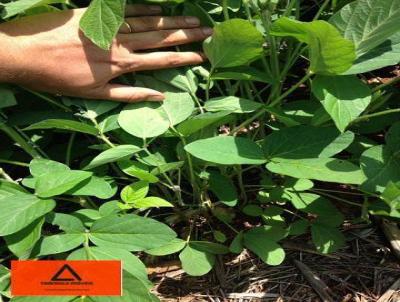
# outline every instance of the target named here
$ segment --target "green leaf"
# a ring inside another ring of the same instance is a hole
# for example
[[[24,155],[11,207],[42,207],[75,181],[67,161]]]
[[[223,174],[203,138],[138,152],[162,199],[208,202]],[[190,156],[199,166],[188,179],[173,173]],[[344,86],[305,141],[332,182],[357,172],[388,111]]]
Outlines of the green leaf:
[[[365,181],[361,187],[364,190],[370,192],[382,192],[388,184],[390,182],[396,182],[400,181],[400,160],[398,156],[398,152],[394,152],[387,146],[378,145],[368,149],[361,155],[360,160],[361,169],[366,177]]]
[[[324,158],[318,158],[316,159],[297,159],[289,160],[280,159],[267,164],[267,169],[274,173],[286,175],[297,178],[302,178],[318,180],[327,182],[331,182],[349,184],[361,184],[365,179],[364,175],[358,167],[348,161],[336,159]]]
[[[215,255],[202,251],[200,251],[188,245],[180,254],[179,257],[182,263],[182,267],[185,272],[192,276],[201,276],[206,274],[210,272],[215,263]]]
[[[185,150],[197,158],[214,163],[226,165],[255,164],[261,164],[265,162],[264,156],[261,147],[254,142],[246,138],[226,136],[219,136],[211,138],[196,141],[185,146]]]
[[[244,234],[244,245],[253,252],[257,255],[266,263],[270,265],[278,265],[282,263],[285,257],[285,253],[283,249],[276,241],[283,239],[286,235],[286,231],[277,227],[267,226],[260,227],[254,228]]]
[[[334,128],[330,127],[296,126],[276,131],[266,137],[263,142],[262,147],[267,158],[301,159],[302,158],[327,158],[339,153],[348,147],[354,139],[354,133],[348,132],[341,134]]]
[[[206,113],[198,115],[192,118],[185,121],[179,125],[178,124],[177,131],[180,133],[185,136],[188,136],[209,126],[221,123],[231,112],[229,111],[225,111],[227,112],[210,113]]]
[[[85,234],[59,234],[45,237],[38,243],[37,252],[39,256],[43,256],[57,254],[69,251],[79,246],[85,242],[86,236]],[[35,251],[36,253],[36,248]]]
[[[29,167],[32,176],[36,177],[36,178],[41,176],[41,175],[54,173],[58,172],[69,171],[70,169],[68,166],[58,162],[46,159],[38,158],[40,159],[34,159],[30,162]]]
[[[311,225],[311,229],[312,239],[318,251],[325,254],[335,252],[345,244],[345,238],[343,234],[336,228],[316,223]]]
[[[289,229],[289,235],[294,236],[298,235],[302,235],[306,233],[308,228],[310,225],[308,221],[300,219],[290,224]]]
[[[13,234],[4,237],[5,240],[10,251],[20,259],[28,259],[29,256],[34,246],[41,236],[41,232],[44,221],[44,218],[39,218],[23,229]]]
[[[19,1],[15,1],[7,3],[2,3],[3,9],[1,16],[3,18],[9,18],[17,15],[20,14],[29,9],[50,4],[59,3],[65,3],[65,0],[17,0]]]
[[[95,247],[91,246],[88,253],[88,250],[84,248],[75,251],[68,256],[68,260],[121,260],[123,264],[123,269],[143,282],[144,285],[149,288],[151,287],[151,283],[148,279],[146,267],[145,266],[138,257],[127,251],[120,249],[109,247]]]
[[[211,99],[205,103],[204,109],[210,112],[229,111],[236,113],[248,113],[253,112],[261,108],[263,104],[249,100],[232,96],[225,97],[220,97]]]
[[[167,201],[161,198],[157,197],[148,197],[138,200],[132,202],[132,205],[136,208],[141,209],[146,208],[150,208],[157,207],[155,208],[166,207],[174,207],[174,205]]]
[[[214,172],[210,172],[209,183],[210,189],[218,198],[221,202],[228,206],[232,207],[236,205],[238,201],[238,196],[236,188],[231,179],[218,173],[213,171]]]
[[[149,189],[149,183],[145,181],[139,181],[123,188],[121,192],[121,199],[126,203],[134,203],[134,202],[144,198],[147,196]]]
[[[119,116],[118,121],[122,129],[134,136],[141,138],[149,138],[158,136],[166,132],[170,126],[170,122],[161,108],[161,104],[153,102],[141,102],[127,105],[121,112]]]
[[[10,235],[19,231],[47,213],[53,210],[56,204],[53,200],[46,200],[38,199],[36,196],[28,194],[20,194],[0,199],[0,221],[3,221],[0,225],[0,236]]]
[[[79,196],[92,196],[96,197],[100,199],[108,199],[112,197],[116,194],[118,188],[117,187],[114,182],[110,182],[101,177],[93,176],[88,179],[80,183],[64,194]]]
[[[210,61],[213,68],[228,67],[233,67],[245,65],[261,56],[263,49],[262,47],[264,40],[261,33],[248,21],[240,19],[232,19],[221,23],[214,27],[214,32],[212,36],[204,42],[203,46],[206,54]]]
[[[312,83],[312,90],[314,94],[320,101],[335,123],[338,129],[342,132],[344,132],[348,125],[362,113],[367,108],[370,103],[372,98],[371,91],[368,86],[355,76],[338,76],[334,77],[326,76],[317,76]]]
[[[244,235],[243,231],[240,231],[235,237],[230,246],[229,249],[232,253],[239,254],[243,251],[244,247],[243,245]]]
[[[99,135],[98,134],[98,130],[93,126],[84,123],[71,120],[55,119],[49,119],[34,124],[24,129],[27,130],[50,129],[56,129],[69,131],[78,132],[95,136]]]
[[[88,8],[80,20],[80,28],[88,38],[98,46],[104,49],[109,49],[113,40],[124,21],[125,9],[126,0],[93,0]]]
[[[295,38],[301,42],[308,44],[309,48],[310,64],[310,71],[317,74],[332,75],[341,74],[349,69],[352,65],[356,57],[354,44],[350,41],[342,37],[338,30],[332,25],[325,21],[320,20],[309,22],[302,22],[283,17],[274,22],[270,34],[277,36],[290,36]]]
[[[166,118],[169,122],[170,126],[176,125],[187,119],[194,111],[195,107],[193,100],[189,93],[177,93],[165,92],[165,99],[161,107]]]
[[[23,193],[30,193],[24,189],[24,188],[13,182],[8,181],[6,180],[0,179],[0,199],[10,196],[11,196]]]
[[[222,69],[212,75],[211,78],[213,80],[229,80],[248,81],[252,81],[261,82],[269,84],[274,82],[270,74],[260,71],[259,70],[249,66],[241,66],[239,67]]]
[[[176,233],[166,225],[155,220],[134,215],[127,215],[121,216],[109,215],[94,222],[89,235],[91,241],[98,246],[102,246],[120,248],[132,251],[141,251],[151,249],[165,245],[176,237]]]
[[[35,186],[35,191],[38,196],[45,198],[60,195],[70,190],[76,186],[83,181],[91,177],[93,173],[84,171],[75,171],[72,170],[68,171],[59,171],[52,173],[48,174],[44,174],[37,178]]]
[[[141,148],[138,147],[134,145],[120,145],[115,147],[114,147],[102,152],[93,159],[90,162],[84,169],[89,170],[105,164],[116,162],[119,160],[133,156],[133,154],[137,153],[141,151]]]
[[[389,38],[399,31],[400,9],[400,2],[396,0],[383,0],[379,1],[369,0],[359,0],[349,4],[344,7],[331,18],[330,22],[334,24],[344,35],[348,39],[354,42],[358,56],[364,54],[385,42]]]
[[[0,86],[0,99],[1,97],[0,109],[1,109],[14,106],[17,105],[17,102],[15,97],[13,91],[5,87]]]
[[[193,94],[197,92],[198,85],[198,81],[196,75],[192,70],[188,68],[180,69],[175,68],[173,69],[165,69],[154,72],[154,77],[157,79],[175,87],[183,91]],[[168,93],[167,98],[168,100]]]
[[[59,228],[61,230],[68,233],[83,233],[85,232],[85,228],[81,220],[73,215],[61,213],[55,213],[53,212],[46,215],[46,222],[47,222],[53,225],[57,225]]]
[[[86,100],[85,99],[84,104],[86,110],[82,115],[87,118],[91,119],[95,119],[101,115],[102,115],[112,110],[120,105],[118,102],[101,100]]]
[[[251,216],[255,217],[263,215],[263,210],[260,206],[252,204],[248,204],[250,205],[247,205],[242,209],[243,213],[249,216]]]
[[[148,254],[155,256],[164,256],[176,253],[182,250],[186,245],[186,241],[183,240],[178,238],[176,238],[164,246],[163,246],[156,248],[151,249],[144,251]]]
[[[206,252],[212,254],[217,254],[215,255],[222,254],[226,254],[230,251],[229,250],[226,246],[216,243],[205,241],[190,241],[189,244],[190,247],[200,251]]]
[[[122,161],[118,161],[118,165],[121,170],[126,174],[137,178],[144,181],[151,183],[156,183],[159,181],[158,177],[148,172],[147,166],[139,162],[135,162],[130,160],[120,160]]]

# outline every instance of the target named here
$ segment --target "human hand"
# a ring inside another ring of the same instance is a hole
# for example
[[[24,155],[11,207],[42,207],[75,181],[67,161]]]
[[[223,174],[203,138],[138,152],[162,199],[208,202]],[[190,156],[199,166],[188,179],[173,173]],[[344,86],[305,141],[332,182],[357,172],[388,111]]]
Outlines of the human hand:
[[[33,89],[63,95],[97,99],[106,99],[124,102],[132,102],[149,100],[160,101],[164,99],[163,93],[151,89],[128,86],[110,83],[111,80],[125,73],[147,70],[153,70],[202,63],[205,59],[203,54],[195,52],[172,52],[168,51],[142,52],[150,50],[184,44],[203,40],[212,34],[212,28],[201,28],[199,20],[193,17],[160,17],[161,10],[160,6],[138,5],[127,6],[126,15],[126,22],[130,25],[124,24],[115,39],[109,51],[102,50],[85,37],[79,28],[79,21],[86,9],[77,9],[32,16],[9,22],[0,25],[0,41],[3,46],[0,52],[0,81],[18,84]]]

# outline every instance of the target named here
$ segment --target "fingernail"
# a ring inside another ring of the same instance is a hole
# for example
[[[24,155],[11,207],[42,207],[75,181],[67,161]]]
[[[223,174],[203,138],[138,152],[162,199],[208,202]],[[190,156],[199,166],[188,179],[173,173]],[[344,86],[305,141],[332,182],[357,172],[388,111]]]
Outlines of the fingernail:
[[[149,96],[148,96],[146,100],[149,101],[163,101],[165,99],[164,95],[151,95]]]
[[[152,5],[148,7],[150,8],[149,9],[154,12],[161,12],[162,10],[160,6]]]
[[[209,36],[213,34],[213,29],[209,27],[205,27],[201,29],[203,30],[201,31],[205,34],[203,35]]]
[[[200,25],[200,20],[198,18],[194,17],[185,17],[185,22],[189,25],[197,26]]]

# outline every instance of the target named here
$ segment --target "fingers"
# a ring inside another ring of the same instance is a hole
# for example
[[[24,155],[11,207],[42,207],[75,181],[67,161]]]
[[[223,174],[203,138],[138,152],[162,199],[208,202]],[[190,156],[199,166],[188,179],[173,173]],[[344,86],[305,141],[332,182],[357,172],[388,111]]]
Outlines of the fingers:
[[[164,30],[130,34],[128,35],[119,35],[117,39],[120,43],[127,45],[128,48],[134,50],[141,50],[159,48],[180,45],[203,40],[211,36],[213,32],[211,28],[204,27],[202,28],[187,29],[171,30]]]
[[[134,87],[116,84],[108,84],[100,89],[96,93],[95,98],[102,99],[106,99],[121,102],[131,103],[143,101],[161,101],[165,98],[163,94],[157,91],[151,89],[138,87]]]
[[[126,23],[122,25],[122,26],[119,32],[127,34],[131,33],[131,28],[133,33],[152,31],[164,30],[169,29],[177,29],[192,28],[200,26],[200,21],[198,18],[189,16],[183,17],[173,17],[147,16],[149,17],[126,18]]]
[[[157,15],[161,13],[162,11],[161,7],[156,5],[143,5],[137,4],[139,5],[126,5],[125,14],[127,17],[134,16],[140,16]]]
[[[152,52],[154,53],[133,54],[133,60],[135,63],[131,66],[132,70],[127,70],[124,72],[130,72],[148,70],[153,70],[178,67],[189,65],[194,65],[203,63],[206,59],[204,55],[200,53],[194,52]]]

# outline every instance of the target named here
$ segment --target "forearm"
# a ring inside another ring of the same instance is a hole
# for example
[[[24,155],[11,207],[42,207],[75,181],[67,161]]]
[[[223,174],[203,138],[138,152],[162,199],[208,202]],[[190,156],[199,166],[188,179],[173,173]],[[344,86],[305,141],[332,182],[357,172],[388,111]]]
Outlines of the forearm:
[[[0,24],[0,79],[0,83],[16,83],[23,72],[22,65],[22,55],[21,57],[22,50],[18,43],[19,37],[14,37],[10,36],[5,32],[4,28],[4,24]]]

